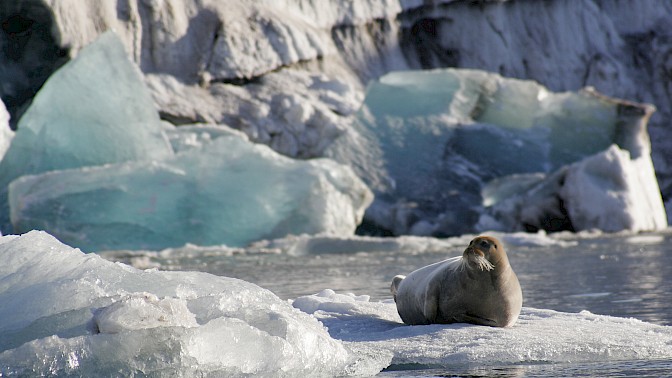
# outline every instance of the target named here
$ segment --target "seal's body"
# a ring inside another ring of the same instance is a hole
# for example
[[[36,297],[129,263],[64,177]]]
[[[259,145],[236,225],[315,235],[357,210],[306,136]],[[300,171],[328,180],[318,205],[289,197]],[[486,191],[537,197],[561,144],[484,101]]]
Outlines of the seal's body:
[[[398,312],[404,322],[411,325],[439,323],[468,323],[500,327],[510,327],[516,322],[522,306],[522,291],[516,275],[510,265],[505,251],[501,243],[495,237],[479,236],[471,241],[462,256],[446,260],[421,268],[411,273],[407,277],[399,276],[394,277],[391,288]]]

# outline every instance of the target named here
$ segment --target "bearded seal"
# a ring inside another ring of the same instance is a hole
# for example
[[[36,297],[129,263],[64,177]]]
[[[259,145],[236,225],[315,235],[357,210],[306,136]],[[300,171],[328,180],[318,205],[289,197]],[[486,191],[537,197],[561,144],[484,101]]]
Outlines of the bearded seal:
[[[411,325],[442,323],[468,323],[498,327],[511,327],[516,321],[522,308],[522,291],[516,275],[511,267],[505,250],[497,238],[480,236],[473,239],[465,250],[462,256],[455,257],[415,270],[407,276],[399,275],[394,277],[391,288],[398,312],[404,323]]]

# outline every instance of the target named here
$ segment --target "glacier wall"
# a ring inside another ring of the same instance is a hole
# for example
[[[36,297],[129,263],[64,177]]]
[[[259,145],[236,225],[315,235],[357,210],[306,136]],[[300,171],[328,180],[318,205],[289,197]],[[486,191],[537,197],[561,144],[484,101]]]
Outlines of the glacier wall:
[[[658,110],[650,119],[653,162],[665,201],[672,195],[672,157],[666,145],[670,132],[666,126],[672,118],[670,91],[670,37],[666,27],[672,18],[672,6],[664,2],[639,2],[635,0],[548,1],[534,2],[517,0],[472,2],[459,0],[420,1],[414,0],[371,0],[352,2],[321,2],[314,0],[255,1],[226,3],[216,1],[168,0],[163,2],[26,0],[2,5],[3,24],[0,42],[7,57],[7,46],[19,46],[12,59],[0,64],[0,74],[5,73],[0,93],[16,123],[28,103],[13,96],[19,81],[34,93],[48,75],[37,75],[29,80],[17,80],[32,70],[28,59],[39,51],[51,52],[40,72],[53,70],[111,27],[119,34],[129,56],[140,67],[162,118],[174,124],[201,122],[222,124],[243,131],[254,142],[262,143],[287,156],[305,159],[324,156],[335,139],[349,136],[356,110],[363,100],[366,83],[396,69],[455,67],[484,69],[509,77],[532,79],[554,91],[577,91],[589,85],[610,96],[655,104]],[[410,204],[401,219],[415,212]]]

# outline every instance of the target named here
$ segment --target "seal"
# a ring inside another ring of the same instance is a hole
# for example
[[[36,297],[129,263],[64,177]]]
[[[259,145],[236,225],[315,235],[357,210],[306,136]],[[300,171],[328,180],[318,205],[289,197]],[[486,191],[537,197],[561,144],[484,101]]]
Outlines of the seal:
[[[399,275],[394,277],[391,288],[398,312],[404,323],[411,325],[442,323],[468,323],[498,327],[510,327],[517,321],[522,305],[522,291],[516,275],[511,267],[505,250],[500,241],[493,237],[479,236],[472,240],[462,255],[429,265],[414,271],[407,276]]]

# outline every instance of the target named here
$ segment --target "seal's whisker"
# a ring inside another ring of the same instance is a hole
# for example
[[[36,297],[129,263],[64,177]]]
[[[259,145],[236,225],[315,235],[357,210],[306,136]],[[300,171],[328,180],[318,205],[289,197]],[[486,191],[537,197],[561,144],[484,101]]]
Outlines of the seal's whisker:
[[[465,258],[462,256],[450,259],[450,263],[448,264],[448,268],[454,271],[463,271],[468,262],[466,258]]]
[[[484,271],[489,271],[494,269],[495,267],[492,263],[482,256],[477,256],[475,261],[477,264],[480,270]]]

